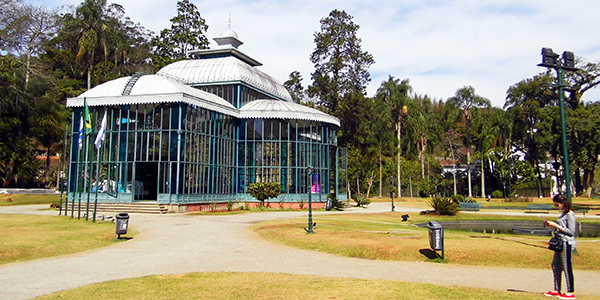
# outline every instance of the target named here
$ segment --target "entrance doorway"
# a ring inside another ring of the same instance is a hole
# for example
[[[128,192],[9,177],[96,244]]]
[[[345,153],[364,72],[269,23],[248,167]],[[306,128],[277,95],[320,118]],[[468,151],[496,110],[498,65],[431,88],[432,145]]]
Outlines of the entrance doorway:
[[[136,179],[139,183],[140,187],[139,192],[137,192],[135,199],[138,200],[157,200],[157,190],[158,166],[158,162],[141,162],[136,164]]]

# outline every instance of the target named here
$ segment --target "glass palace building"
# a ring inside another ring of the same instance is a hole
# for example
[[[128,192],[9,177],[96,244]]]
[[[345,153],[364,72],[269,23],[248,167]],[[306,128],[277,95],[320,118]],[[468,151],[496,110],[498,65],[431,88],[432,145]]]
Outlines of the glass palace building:
[[[74,203],[91,199],[98,202],[129,203],[155,201],[160,204],[171,204],[172,210],[183,211],[196,210],[208,204],[242,201],[251,203],[255,201],[248,192],[250,184],[257,182],[275,182],[281,184],[281,196],[268,201],[290,205],[307,201],[309,192],[313,189],[312,201],[319,207],[331,193],[341,200],[347,200],[346,182],[347,156],[345,149],[337,147],[337,133],[340,126],[339,119],[317,110],[293,102],[287,90],[276,80],[256,67],[262,65],[237,49],[242,43],[235,32],[228,29],[215,39],[217,48],[192,52],[192,59],[171,63],[153,75],[138,74],[113,80],[95,87],[75,98],[67,98],[67,106],[72,108],[68,201]],[[90,110],[92,128],[90,134],[79,134],[86,105]],[[104,140],[96,146],[93,142],[102,130],[102,120],[106,116]],[[309,167],[318,179],[316,190],[309,174]]]

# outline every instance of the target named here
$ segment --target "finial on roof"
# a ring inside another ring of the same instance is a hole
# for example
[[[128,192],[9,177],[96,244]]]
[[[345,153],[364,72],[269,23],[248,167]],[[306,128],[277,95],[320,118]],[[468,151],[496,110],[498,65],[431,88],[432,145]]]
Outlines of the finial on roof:
[[[219,37],[212,38],[217,42],[217,43],[219,47],[232,47],[236,49],[241,45],[243,44],[243,42],[239,40],[237,33],[231,29],[231,13],[229,13],[228,25],[228,29],[227,29],[221,33]]]

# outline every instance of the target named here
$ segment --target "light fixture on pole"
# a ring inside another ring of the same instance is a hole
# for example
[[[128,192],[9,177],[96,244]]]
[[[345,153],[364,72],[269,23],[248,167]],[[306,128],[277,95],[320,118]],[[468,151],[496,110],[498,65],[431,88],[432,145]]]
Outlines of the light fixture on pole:
[[[562,57],[562,62],[559,58],[559,55],[553,52],[552,48],[542,48],[541,55],[542,53],[542,63],[537,65],[542,67],[552,68],[557,71],[558,91],[559,96],[560,112],[562,132],[563,160],[563,166],[565,174],[565,183],[567,198],[571,201],[572,197],[570,187],[571,182],[570,177],[570,171],[567,137],[564,97],[563,92],[566,87],[563,83],[563,70],[574,71],[578,70],[574,65],[574,59],[575,57],[573,53],[569,51],[564,51]]]

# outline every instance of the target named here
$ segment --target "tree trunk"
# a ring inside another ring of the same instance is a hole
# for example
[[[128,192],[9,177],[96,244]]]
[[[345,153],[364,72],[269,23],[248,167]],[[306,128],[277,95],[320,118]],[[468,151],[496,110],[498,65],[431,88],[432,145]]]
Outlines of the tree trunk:
[[[398,125],[398,130],[397,134],[398,142],[397,165],[398,166],[397,171],[397,187],[398,191],[397,192],[398,198],[402,197],[401,188],[401,151],[401,120],[399,120]]]
[[[485,191],[485,174],[484,170],[485,170],[484,158],[482,156],[481,163],[481,198],[485,199],[486,198]]]
[[[379,151],[379,196],[380,200],[382,198],[383,180],[383,168],[382,159],[382,143],[380,140]]]

